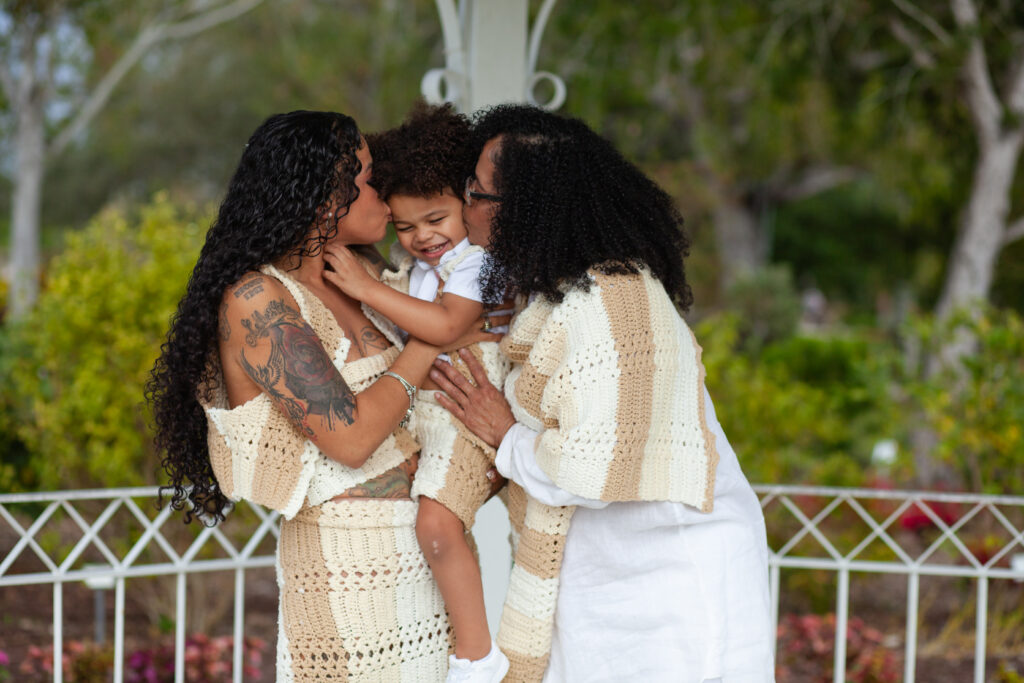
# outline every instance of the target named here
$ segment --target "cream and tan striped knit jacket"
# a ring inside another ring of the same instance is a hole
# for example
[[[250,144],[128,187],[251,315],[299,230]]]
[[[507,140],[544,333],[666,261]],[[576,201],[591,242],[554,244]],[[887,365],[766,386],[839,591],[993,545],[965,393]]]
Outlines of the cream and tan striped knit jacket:
[[[514,364],[504,388],[517,421],[539,432],[535,447],[537,463],[558,487],[578,496],[601,501],[674,501],[711,511],[713,501],[714,477],[718,458],[713,437],[706,424],[701,349],[658,280],[645,269],[635,275],[607,275],[592,270],[590,291],[570,290],[559,305],[539,297],[518,314],[501,346]],[[506,681],[541,681],[548,662],[562,553],[575,507],[549,507],[529,497],[521,487],[509,482],[508,503],[513,530],[514,563],[497,642],[513,663]]]

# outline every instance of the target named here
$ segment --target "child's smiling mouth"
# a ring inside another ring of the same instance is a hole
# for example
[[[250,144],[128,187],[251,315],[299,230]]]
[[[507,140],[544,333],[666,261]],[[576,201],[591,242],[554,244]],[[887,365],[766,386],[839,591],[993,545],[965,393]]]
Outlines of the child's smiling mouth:
[[[440,258],[448,249],[451,241],[446,241],[436,245],[432,245],[428,247],[420,248],[420,252],[425,259],[431,259]]]

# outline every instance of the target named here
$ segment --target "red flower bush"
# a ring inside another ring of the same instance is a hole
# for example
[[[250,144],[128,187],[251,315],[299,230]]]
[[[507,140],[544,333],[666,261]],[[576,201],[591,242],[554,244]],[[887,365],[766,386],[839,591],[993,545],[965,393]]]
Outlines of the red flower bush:
[[[777,674],[779,680],[797,680],[829,683],[833,680],[835,635],[835,614],[785,615],[778,626],[778,651]],[[899,663],[895,653],[883,645],[884,635],[878,630],[868,626],[861,619],[853,618],[848,621],[846,649],[846,680],[856,683],[894,683],[900,679]]]

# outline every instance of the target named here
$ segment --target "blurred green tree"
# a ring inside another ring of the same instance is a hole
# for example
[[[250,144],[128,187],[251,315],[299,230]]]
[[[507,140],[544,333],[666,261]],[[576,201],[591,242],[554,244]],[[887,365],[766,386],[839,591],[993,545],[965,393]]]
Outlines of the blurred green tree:
[[[560,4],[555,31],[545,45],[568,82],[567,109],[583,116],[643,163],[673,160],[687,167],[682,182],[700,186],[705,210],[713,224],[723,291],[743,273],[765,267],[772,256],[773,216],[778,206],[848,183],[866,173],[865,162],[885,132],[880,114],[866,103],[871,84],[865,77],[854,77],[831,52],[830,40],[843,28],[841,18],[818,22],[819,11],[799,2],[754,3],[742,0],[649,3],[641,5],[606,1]]]
[[[0,111],[8,121],[0,130],[9,139],[2,142],[14,149],[11,231],[12,237],[8,315],[17,318],[29,311],[38,294],[40,216],[45,169],[50,159],[61,155],[105,106],[113,90],[153,46],[165,41],[185,39],[242,15],[263,0],[215,0],[204,3],[168,0],[146,6],[115,0],[15,0],[0,10]],[[118,48],[115,54],[103,53],[103,48]],[[97,34],[116,36],[101,42]],[[117,33],[128,30],[129,41]]]
[[[408,0],[368,3],[357,0],[295,0],[265,3],[235,21],[183,43],[165,43],[152,49],[143,68],[131,72],[90,127],[88,136],[53,163],[47,181],[49,199],[43,209],[44,225],[77,227],[111,200],[144,201],[156,191],[168,190],[175,196],[210,202],[220,198],[249,135],[269,114],[297,109],[332,109],[352,115],[363,130],[374,130],[399,122],[417,96],[425,64],[440,59],[440,29],[433,3],[428,0]]]
[[[50,264],[48,283],[34,308],[25,317],[1,329],[5,360],[1,365],[0,433],[11,443],[19,443],[31,454],[21,471],[0,470],[0,488],[7,490],[31,485],[51,489],[156,483],[157,462],[151,444],[142,389],[167,330],[168,322],[180,299],[212,216],[208,212],[173,206],[165,196],[157,196],[151,203],[134,210],[110,208],[97,215],[84,230],[69,234],[66,248]]]

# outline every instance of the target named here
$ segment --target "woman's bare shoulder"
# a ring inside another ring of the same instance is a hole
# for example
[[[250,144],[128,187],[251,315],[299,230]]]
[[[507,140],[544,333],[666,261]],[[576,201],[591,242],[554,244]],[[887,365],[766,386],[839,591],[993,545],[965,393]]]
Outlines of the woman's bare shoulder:
[[[219,313],[219,325],[221,340],[228,343],[232,330],[241,325],[249,331],[255,320],[275,315],[288,314],[297,318],[301,317],[295,300],[283,283],[273,276],[257,271],[250,271],[226,288],[222,298]]]
[[[262,272],[254,270],[246,273],[234,283],[226,288],[222,302],[230,305],[234,302],[242,302],[251,301],[259,297],[268,295],[273,296],[288,292],[283,283],[276,278]]]

